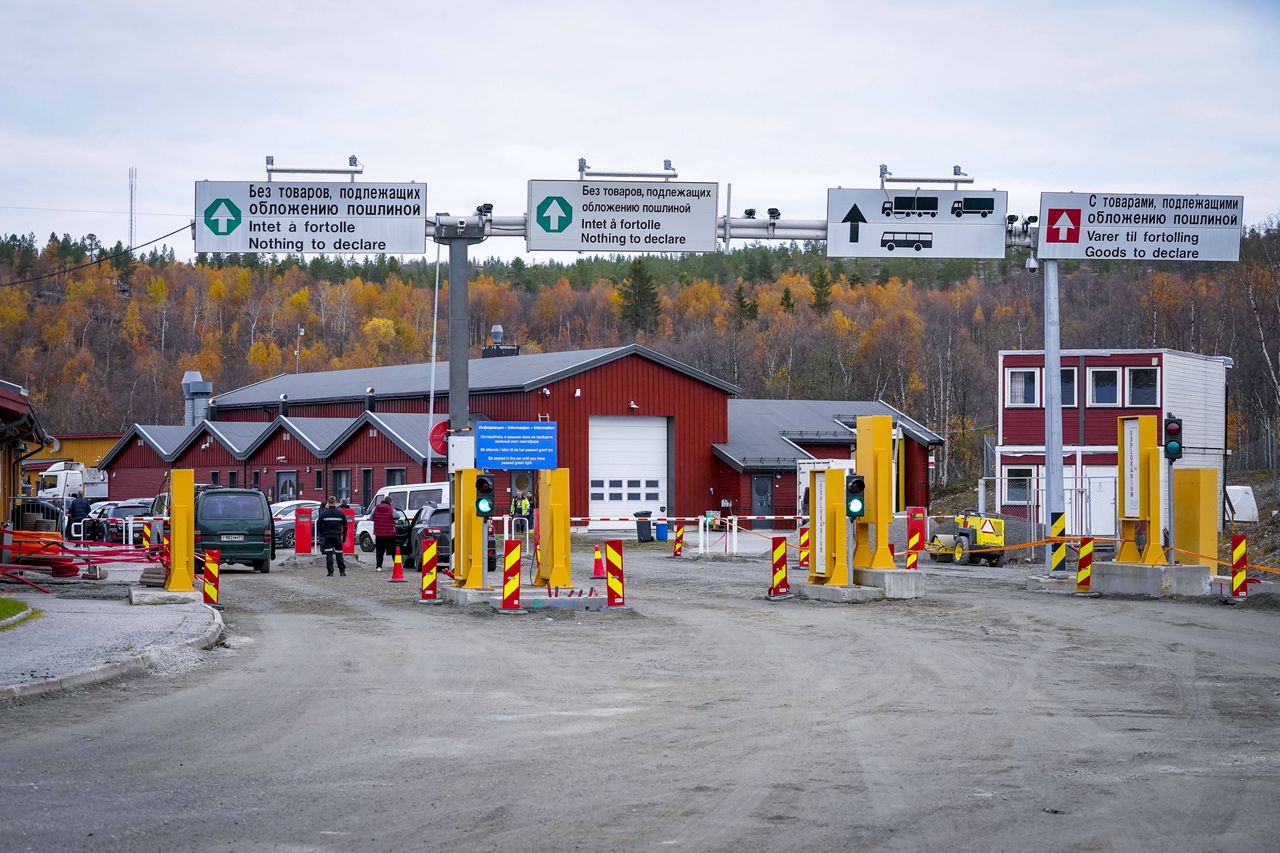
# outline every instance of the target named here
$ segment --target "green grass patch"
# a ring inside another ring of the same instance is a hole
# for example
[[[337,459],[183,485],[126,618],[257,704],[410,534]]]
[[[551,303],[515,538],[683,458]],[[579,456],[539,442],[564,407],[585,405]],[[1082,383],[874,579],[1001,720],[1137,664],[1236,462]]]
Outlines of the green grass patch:
[[[24,601],[13,598],[0,598],[0,621],[16,615],[26,610],[28,606]]]

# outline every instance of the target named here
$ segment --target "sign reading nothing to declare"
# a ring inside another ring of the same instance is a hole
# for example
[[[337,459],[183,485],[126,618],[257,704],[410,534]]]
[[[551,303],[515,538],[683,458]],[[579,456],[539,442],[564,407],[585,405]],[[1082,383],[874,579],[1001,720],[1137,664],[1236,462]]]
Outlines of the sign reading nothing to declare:
[[[475,424],[476,447],[476,467],[500,470],[539,469],[553,469],[557,467],[557,423],[548,421],[522,422],[480,421]]]

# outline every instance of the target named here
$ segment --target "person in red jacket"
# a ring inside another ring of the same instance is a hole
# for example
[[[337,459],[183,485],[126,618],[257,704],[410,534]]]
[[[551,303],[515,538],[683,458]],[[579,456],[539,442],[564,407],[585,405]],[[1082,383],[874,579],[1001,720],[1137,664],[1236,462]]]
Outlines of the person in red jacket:
[[[393,553],[396,543],[396,530],[394,518],[394,510],[391,504],[390,496],[384,496],[381,502],[376,505],[372,514],[373,528],[375,539],[375,551],[376,571],[383,571],[383,562],[384,554]]]

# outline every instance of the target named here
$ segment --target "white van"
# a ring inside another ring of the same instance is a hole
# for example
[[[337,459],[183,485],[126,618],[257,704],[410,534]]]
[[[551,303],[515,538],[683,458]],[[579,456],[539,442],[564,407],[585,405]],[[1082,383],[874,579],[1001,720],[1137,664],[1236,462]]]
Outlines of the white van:
[[[374,507],[386,497],[390,496],[392,508],[412,519],[418,509],[428,504],[438,507],[451,507],[451,482],[440,482],[385,486],[377,491],[364,513],[356,522],[356,540],[362,551],[369,552],[374,550],[373,524],[371,514]]]

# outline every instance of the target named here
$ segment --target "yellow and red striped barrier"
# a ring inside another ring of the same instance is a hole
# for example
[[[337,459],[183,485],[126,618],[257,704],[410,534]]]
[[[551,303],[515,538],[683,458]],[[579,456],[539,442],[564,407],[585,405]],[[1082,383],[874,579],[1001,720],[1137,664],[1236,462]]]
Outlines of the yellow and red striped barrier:
[[[1232,576],[1231,593],[1232,597],[1247,597],[1247,537],[1242,534],[1233,534],[1231,539],[1232,553]]]
[[[1080,540],[1078,555],[1076,582],[1076,592],[1083,593],[1091,592],[1091,569],[1093,558],[1093,538],[1085,537]]]
[[[810,539],[810,528],[806,526],[799,528],[799,541],[798,568],[809,568]]]
[[[606,604],[609,608],[625,606],[625,585],[623,567],[622,540],[605,540],[605,550],[607,599]]]
[[[425,538],[422,542],[421,565],[421,584],[420,601],[431,603],[439,601],[438,594],[438,542],[433,538]]]
[[[682,558],[684,542],[685,528],[683,523],[678,523],[675,527],[675,534],[673,546],[673,558]]]
[[[219,582],[220,576],[220,549],[207,549],[204,553],[203,588],[203,603],[221,610],[221,605],[219,600],[220,592]]]
[[[503,589],[501,603],[501,609],[505,611],[517,611],[521,609],[520,592],[521,557],[521,546],[519,540],[506,540],[503,576]]]
[[[788,578],[787,545],[787,537],[772,537],[772,571],[771,582],[767,597],[771,600],[790,598],[791,594]]]

